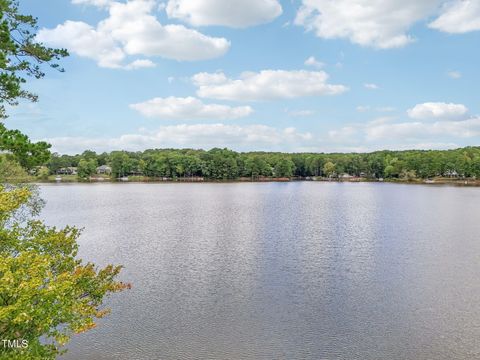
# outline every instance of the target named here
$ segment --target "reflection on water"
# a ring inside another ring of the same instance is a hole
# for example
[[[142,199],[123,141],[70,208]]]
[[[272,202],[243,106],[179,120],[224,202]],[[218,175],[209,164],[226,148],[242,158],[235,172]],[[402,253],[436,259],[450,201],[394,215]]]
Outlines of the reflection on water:
[[[114,310],[95,330],[75,337],[70,346],[66,359],[367,359],[471,359],[480,357],[480,192],[480,188],[464,188],[378,184],[304,183],[206,184],[115,184],[42,186],[42,194],[48,203],[42,216],[52,225],[71,224],[86,228],[81,239],[80,257],[99,264],[118,263],[125,265],[123,279],[133,283],[133,289],[110,298],[108,302]]]

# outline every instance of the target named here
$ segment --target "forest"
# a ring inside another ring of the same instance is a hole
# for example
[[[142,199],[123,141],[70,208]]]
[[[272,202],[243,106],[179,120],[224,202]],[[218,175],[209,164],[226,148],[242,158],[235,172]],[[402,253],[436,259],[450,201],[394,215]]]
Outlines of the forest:
[[[73,155],[60,155],[55,152],[45,164],[50,174],[56,174],[61,169],[69,167],[77,167],[79,177],[87,177],[95,174],[97,166],[108,165],[111,169],[112,178],[135,175],[153,178],[166,178],[173,179],[189,177],[200,177],[213,180],[234,180],[240,178],[293,178],[320,177],[335,178],[347,175],[371,179],[427,179],[435,177],[464,178],[480,177],[480,147],[466,147],[461,149],[447,150],[379,151],[368,153],[289,153],[267,152],[236,152],[232,150],[216,148],[210,150],[176,149],[152,149],[139,152],[116,151],[98,154],[92,151],[85,151],[81,154]]]

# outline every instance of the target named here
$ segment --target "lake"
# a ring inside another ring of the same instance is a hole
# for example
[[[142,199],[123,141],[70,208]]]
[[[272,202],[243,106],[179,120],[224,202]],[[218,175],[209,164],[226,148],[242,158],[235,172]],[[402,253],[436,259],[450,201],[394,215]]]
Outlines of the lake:
[[[107,303],[113,310],[94,330],[74,337],[65,359],[111,360],[195,359],[480,359],[480,188],[370,183],[291,182],[287,183],[115,184],[43,185],[40,190],[47,203],[42,215],[49,225],[75,225],[85,228],[80,240],[80,257],[101,265],[112,263],[125,265],[121,279],[132,283],[132,289],[110,297]]]

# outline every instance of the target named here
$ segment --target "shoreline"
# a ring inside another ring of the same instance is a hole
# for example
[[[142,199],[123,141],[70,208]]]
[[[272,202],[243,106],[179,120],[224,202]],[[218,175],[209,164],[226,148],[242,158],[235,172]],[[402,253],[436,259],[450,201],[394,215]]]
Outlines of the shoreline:
[[[202,183],[209,184],[248,183],[277,183],[300,182],[342,183],[368,183],[391,184],[424,185],[443,185],[469,187],[480,187],[480,180],[474,179],[447,179],[443,178],[426,180],[420,179],[407,180],[395,179],[387,179],[383,180],[362,178],[350,179],[329,179],[323,178],[319,179],[291,178],[293,179],[281,178],[257,179],[254,180],[242,178],[239,179],[225,180],[215,180],[211,179],[195,180],[184,179],[180,180],[136,179],[126,181],[122,181],[107,179],[100,180],[96,179],[86,180],[74,180],[70,179],[65,181],[57,181],[53,180],[41,181],[33,181],[29,182],[39,185],[66,184],[145,184],[183,184]]]

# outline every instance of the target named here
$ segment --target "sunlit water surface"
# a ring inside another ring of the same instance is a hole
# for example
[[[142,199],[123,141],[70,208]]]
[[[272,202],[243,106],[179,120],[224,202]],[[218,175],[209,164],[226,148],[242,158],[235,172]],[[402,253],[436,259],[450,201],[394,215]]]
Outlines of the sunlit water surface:
[[[42,185],[42,196],[48,201],[42,216],[51,225],[75,225],[85,228],[80,241],[80,257],[101,265],[109,263],[124,264],[122,279],[132,283],[133,289],[110,297],[107,303],[113,310],[111,315],[100,321],[95,330],[74,337],[65,359],[111,360],[195,359],[480,359],[480,188],[465,188],[362,183],[356,184],[293,182],[286,183]]]

